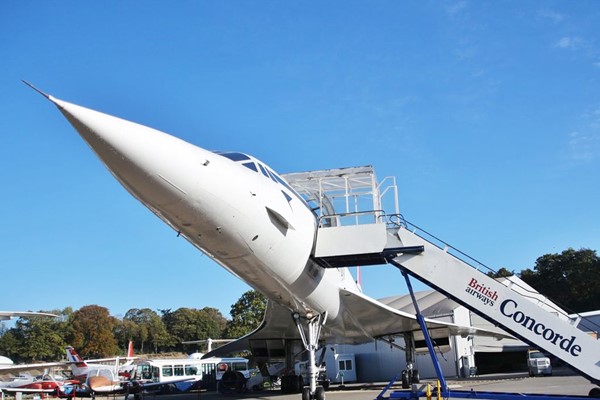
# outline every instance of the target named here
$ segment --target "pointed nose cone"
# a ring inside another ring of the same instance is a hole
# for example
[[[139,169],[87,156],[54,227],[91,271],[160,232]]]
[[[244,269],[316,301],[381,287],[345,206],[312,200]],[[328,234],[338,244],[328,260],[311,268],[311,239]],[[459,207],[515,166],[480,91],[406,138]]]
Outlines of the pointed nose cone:
[[[155,207],[163,206],[178,201],[186,192],[177,184],[177,169],[182,166],[177,163],[192,156],[195,151],[200,149],[175,137],[145,126],[70,103],[48,96],[49,100],[53,102],[121,184],[144,204]]]

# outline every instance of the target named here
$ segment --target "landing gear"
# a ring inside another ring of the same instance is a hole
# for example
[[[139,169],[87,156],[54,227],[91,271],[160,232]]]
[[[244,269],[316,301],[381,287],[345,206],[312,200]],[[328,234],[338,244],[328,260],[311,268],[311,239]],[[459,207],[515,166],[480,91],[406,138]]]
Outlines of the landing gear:
[[[419,373],[417,369],[406,369],[408,370],[403,370],[401,374],[401,378],[402,388],[407,389],[408,387],[409,389],[411,384],[420,382]]]
[[[308,374],[309,386],[303,388],[302,393],[302,400],[325,400],[325,392],[323,386],[317,386],[317,380],[319,371],[316,362],[316,352],[322,327],[325,323],[327,318],[327,313],[315,315],[308,313],[305,317],[301,317],[298,313],[293,313],[292,316],[295,322],[301,337],[305,349],[309,354]]]
[[[403,334],[405,347],[396,344],[392,336],[378,338],[382,341],[388,344],[392,347],[402,350],[404,352],[407,368],[401,372],[401,380],[402,388],[405,389],[410,388],[410,385],[414,383],[420,383],[420,378],[418,370],[413,367],[416,360],[416,355],[414,339],[414,332],[407,332]]]
[[[304,387],[302,391],[302,400],[310,400],[310,387]]]
[[[415,361],[416,352],[415,351],[414,336],[413,332],[408,332],[404,334],[405,350],[405,355],[406,359],[407,369],[402,371],[401,377],[402,385],[403,389],[410,388],[411,383],[418,383],[420,382],[418,369],[414,369],[413,365]]]
[[[314,396],[315,400],[325,400],[325,388],[322,386],[317,386],[316,389],[315,394]]]
[[[302,393],[302,400],[325,400],[325,390],[323,386],[317,386],[314,394],[311,399],[310,390],[310,386],[309,388],[308,386],[303,388]]]

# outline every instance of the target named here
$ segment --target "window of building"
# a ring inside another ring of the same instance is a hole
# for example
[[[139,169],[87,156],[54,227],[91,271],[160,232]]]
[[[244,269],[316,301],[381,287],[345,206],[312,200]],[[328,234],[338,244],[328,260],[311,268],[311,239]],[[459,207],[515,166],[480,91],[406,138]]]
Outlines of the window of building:
[[[340,360],[339,362],[338,360],[339,370],[341,371],[345,371],[352,370],[352,360]]]

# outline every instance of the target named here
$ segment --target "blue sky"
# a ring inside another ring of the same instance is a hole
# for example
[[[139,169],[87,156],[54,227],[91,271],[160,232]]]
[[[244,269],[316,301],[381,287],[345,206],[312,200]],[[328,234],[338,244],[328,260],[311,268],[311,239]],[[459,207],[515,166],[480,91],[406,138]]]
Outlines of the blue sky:
[[[401,210],[406,218],[495,269],[520,270],[533,267],[538,256],[574,248],[600,249],[600,4],[595,1],[383,1],[346,1],[128,1],[79,2],[0,1],[0,176],[3,186],[0,239],[1,294],[0,310],[41,310],[99,304],[121,317],[129,308],[217,307],[228,317],[230,306],[249,288],[185,242],[120,187],[54,106],[20,82],[25,79],[58,98],[160,129],[211,150],[240,150],[258,157],[280,173],[373,164],[379,177],[397,176]],[[407,292],[399,273],[389,267],[363,269],[363,286],[368,295],[380,297]]]

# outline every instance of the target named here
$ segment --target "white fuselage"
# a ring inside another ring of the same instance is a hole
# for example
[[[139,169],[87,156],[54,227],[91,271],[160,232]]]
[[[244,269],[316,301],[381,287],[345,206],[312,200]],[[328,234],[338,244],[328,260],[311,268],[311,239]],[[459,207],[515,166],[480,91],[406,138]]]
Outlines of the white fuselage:
[[[300,313],[328,313],[328,326],[339,333],[344,331],[339,289],[359,290],[347,269],[324,269],[316,265],[310,258],[314,245],[317,225],[315,216],[301,198],[276,174],[263,163],[251,157],[237,154],[220,154],[203,149],[159,131],[50,97],[122,185],[147,207],[189,241],[235,275],[280,304]]]

